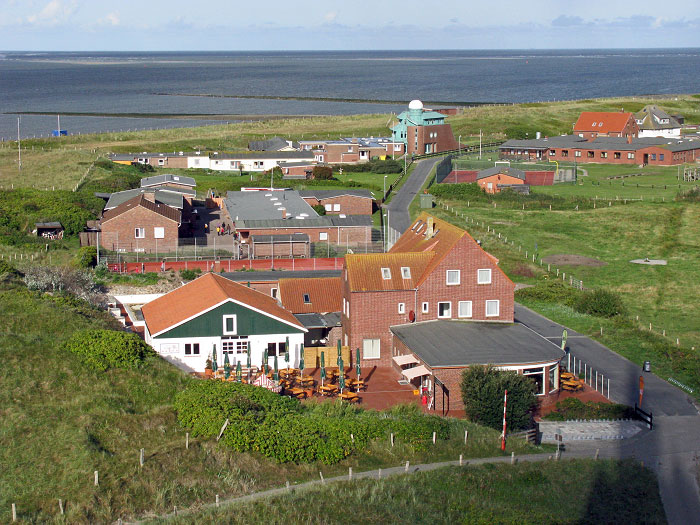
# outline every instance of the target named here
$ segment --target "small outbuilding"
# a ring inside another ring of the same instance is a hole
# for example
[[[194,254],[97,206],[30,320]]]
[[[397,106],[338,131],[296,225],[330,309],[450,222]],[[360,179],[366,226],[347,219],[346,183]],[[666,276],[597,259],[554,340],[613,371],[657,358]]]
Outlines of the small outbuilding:
[[[41,223],[35,223],[35,228],[34,233],[39,237],[43,237],[49,239],[63,239],[64,228],[60,222],[43,222]]]

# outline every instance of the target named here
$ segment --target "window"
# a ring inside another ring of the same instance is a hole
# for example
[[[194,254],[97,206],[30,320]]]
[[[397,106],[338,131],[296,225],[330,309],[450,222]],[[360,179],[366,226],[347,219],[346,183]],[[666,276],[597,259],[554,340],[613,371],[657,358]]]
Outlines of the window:
[[[450,318],[452,317],[451,312],[451,302],[438,302],[438,317],[441,318]]]
[[[326,232],[320,232],[319,235],[319,241],[327,241],[328,239],[328,233]]]
[[[232,339],[222,340],[222,350],[224,354],[247,354],[249,347],[249,342],[247,338],[242,338],[240,339]]]
[[[332,205],[330,204],[325,204],[324,207],[327,212],[330,211],[332,211]]]
[[[458,306],[458,317],[463,318],[472,318],[472,301],[459,301]]]
[[[164,237],[164,227],[154,227],[154,238],[159,239],[163,239]]]
[[[333,204],[333,211],[340,211],[341,207],[340,209],[340,204],[336,203],[337,204]]]
[[[614,159],[620,159],[621,157],[621,153],[619,152],[614,152]]]
[[[310,295],[306,293],[304,295],[303,293],[303,298],[304,304],[311,304]]]
[[[447,270],[446,273],[446,284],[449,285],[459,285],[460,283],[460,270]]]
[[[381,267],[382,277],[384,280],[388,280],[391,279],[391,272],[389,268],[382,268]]]
[[[278,288],[271,288],[270,295],[271,293],[271,297],[276,298],[277,298],[278,290]]]
[[[200,354],[199,343],[187,343],[183,346],[185,346],[185,355],[198,355]]]
[[[422,313],[428,313],[429,311],[429,303],[427,302],[423,302],[422,305]]]
[[[576,150],[575,153],[575,157],[581,157],[582,155],[581,156],[581,152],[580,150]]]
[[[494,317],[499,316],[499,300],[486,300],[486,317]]]
[[[554,366],[550,366],[549,369],[549,381],[550,393],[554,391],[558,388],[558,375],[556,372],[556,367]]]
[[[237,332],[237,326],[236,315],[223,315],[223,335],[235,335]]]
[[[631,152],[630,151],[627,155],[628,160],[629,159],[633,159],[635,158],[635,154]]]
[[[594,158],[594,151],[589,151],[591,150],[587,151],[587,158]]]
[[[549,151],[549,156],[555,156],[556,154],[556,150],[553,149]]]
[[[659,160],[661,161],[665,160],[664,159],[665,154],[659,154]]]
[[[400,314],[404,314],[405,312],[405,303],[398,303],[398,313]]]
[[[564,157],[568,157],[569,152],[567,151],[569,150],[563,149],[561,152],[561,156]]]
[[[403,280],[404,279],[410,279],[411,277],[411,272],[409,267],[401,267],[401,272]]]
[[[537,386],[536,393],[538,395],[544,395],[544,368],[533,368],[531,369],[524,369],[523,374],[534,381]]]
[[[606,158],[608,157],[608,153],[606,152],[601,152],[600,156],[602,157],[600,158]]]
[[[135,228],[135,238],[139,239],[140,238],[145,238],[145,228]]]
[[[651,160],[656,160],[656,154],[651,154]]]
[[[158,159],[158,165],[161,166],[165,165],[165,159]]]
[[[271,342],[273,343],[268,343],[268,356],[271,357],[277,356],[280,357],[284,356],[286,353],[286,342],[281,342],[277,343]]]
[[[477,283],[480,284],[490,284],[491,282],[491,269],[478,269],[478,278]]]
[[[363,339],[363,350],[362,355],[364,359],[380,359],[380,339]]]

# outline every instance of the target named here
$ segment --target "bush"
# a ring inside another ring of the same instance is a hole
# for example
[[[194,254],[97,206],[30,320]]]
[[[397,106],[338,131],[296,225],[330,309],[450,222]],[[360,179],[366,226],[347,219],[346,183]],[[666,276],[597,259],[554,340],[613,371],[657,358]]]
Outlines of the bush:
[[[554,411],[544,416],[544,420],[551,420],[560,421],[580,419],[629,419],[634,417],[634,409],[626,405],[601,402],[583,402],[576,398],[568,398],[557,403]]]
[[[605,289],[595,289],[595,290],[583,292],[574,304],[574,309],[579,312],[600,317],[609,318],[621,315],[626,315],[626,309],[619,294]]]
[[[333,179],[333,172],[331,167],[327,166],[320,166],[318,165],[313,167],[312,174],[313,178],[317,180],[329,180]]]
[[[78,251],[75,256],[73,260],[73,264],[78,268],[85,269],[95,266],[97,261],[97,248],[94,246],[82,246]]]
[[[485,193],[483,189],[476,183],[458,183],[456,184],[439,184],[431,186],[430,190],[433,195],[444,198],[466,200],[470,198],[475,198],[483,196]]]
[[[132,162],[131,165],[135,167],[139,172],[144,173],[151,173],[155,172],[155,168],[152,165],[148,164],[144,164],[137,162]]]
[[[98,307],[104,306],[106,302],[105,297],[94,280],[91,272],[85,270],[66,267],[42,266],[35,266],[28,268],[24,276],[24,281],[28,289],[44,292],[55,293],[67,293]]]
[[[467,417],[472,421],[498,430],[502,429],[504,391],[508,389],[507,418],[507,427],[510,432],[528,428],[532,419],[532,411],[537,407],[537,399],[535,395],[536,384],[530,379],[513,371],[500,371],[491,366],[471,366],[462,373],[461,391]]]
[[[94,369],[104,371],[112,367],[121,368],[130,368],[138,366],[152,350],[137,334],[117,331],[95,329],[97,330],[82,330],[74,332],[70,339],[64,343],[63,348],[80,356],[85,364]]]
[[[401,173],[403,170],[403,163],[390,159],[383,161],[375,161],[371,162],[371,172],[379,174],[390,174]]]
[[[582,293],[581,291],[570,286],[559,280],[551,279],[553,280],[545,280],[538,282],[535,286],[522,289],[515,292],[515,296],[516,300],[523,299],[563,304],[569,306],[573,306],[578,300]]]
[[[0,275],[7,275],[15,277],[20,277],[23,275],[20,271],[15,268],[5,260],[1,258],[0,263]]]
[[[318,214],[318,215],[322,216],[326,215],[326,211],[324,206],[320,204],[316,205],[313,205],[312,207]]]
[[[202,272],[202,270],[198,268],[196,268],[192,269],[180,270],[180,276],[183,280],[190,281],[196,279]]]

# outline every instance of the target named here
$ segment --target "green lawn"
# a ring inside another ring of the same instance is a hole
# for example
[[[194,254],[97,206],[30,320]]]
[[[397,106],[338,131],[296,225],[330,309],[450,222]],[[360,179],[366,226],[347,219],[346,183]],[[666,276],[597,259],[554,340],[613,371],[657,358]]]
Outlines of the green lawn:
[[[631,523],[664,524],[666,519],[653,472],[632,461],[577,460],[573,461],[488,465],[469,467],[451,467],[410,475],[402,475],[380,480],[360,480],[302,489],[286,495],[265,498],[251,502],[241,502],[165,520],[153,520],[154,523],[259,523],[282,524],[298,523],[329,524],[465,523],[534,524]]]

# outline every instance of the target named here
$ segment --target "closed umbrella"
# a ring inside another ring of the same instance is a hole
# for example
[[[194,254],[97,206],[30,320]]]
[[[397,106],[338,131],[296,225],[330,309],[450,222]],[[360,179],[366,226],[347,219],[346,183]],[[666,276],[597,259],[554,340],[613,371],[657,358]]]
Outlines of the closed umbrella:
[[[300,368],[300,381],[303,380],[304,374],[305,365],[304,356],[304,345],[302,344],[301,343],[300,347],[299,370]]]
[[[320,365],[321,366],[320,370],[321,386],[325,385],[324,384],[324,379],[326,378],[325,361],[325,352],[321,350]]]
[[[357,382],[358,380],[357,389],[358,394],[359,392],[359,382],[361,378],[361,374],[360,355],[360,350],[358,347],[356,350],[356,364]]]
[[[250,347],[248,348],[247,357],[248,379],[249,384],[250,383],[251,377],[251,351]]]
[[[338,380],[338,385],[340,390],[340,394],[342,394],[345,386],[345,379],[343,371],[343,363],[342,356],[339,361],[339,366],[340,372]]]
[[[276,354],[274,357],[274,376],[273,376],[275,381],[279,381],[278,362],[278,357]]]
[[[289,362],[290,352],[289,341],[289,337],[286,337],[286,345],[285,350],[286,348],[285,359],[287,371],[288,373],[289,371]]]
[[[339,338],[337,341],[337,362],[339,367],[340,367],[341,357],[341,341]]]
[[[241,382],[242,378],[242,368],[241,363],[239,360],[236,365],[236,377],[238,382]]]
[[[215,372],[218,370],[218,367],[216,359],[216,347],[215,344],[212,353],[212,371]]]
[[[263,372],[266,376],[269,371],[268,358],[268,351],[266,348],[263,353],[263,360],[262,364]]]
[[[225,352],[224,355],[224,373],[225,379],[228,379],[230,375],[230,366],[229,357],[227,352]]]

